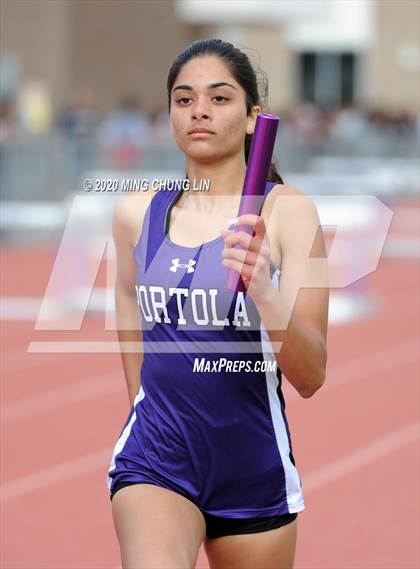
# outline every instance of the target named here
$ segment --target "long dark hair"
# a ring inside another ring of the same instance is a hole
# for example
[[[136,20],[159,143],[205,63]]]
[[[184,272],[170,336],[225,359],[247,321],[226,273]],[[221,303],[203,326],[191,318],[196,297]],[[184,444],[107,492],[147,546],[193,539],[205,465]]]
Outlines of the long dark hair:
[[[241,85],[245,92],[246,96],[246,105],[247,115],[251,114],[252,106],[257,105],[263,107],[260,98],[256,73],[247,55],[234,46],[230,43],[217,38],[209,38],[195,41],[186,48],[175,60],[170,69],[167,80],[168,107],[169,112],[171,107],[171,95],[172,89],[179,73],[184,64],[196,57],[207,55],[213,55],[217,56],[224,61],[236,81]],[[271,162],[268,177],[268,181],[284,184],[284,183],[273,162]],[[245,161],[247,163],[252,140],[252,134],[246,134],[245,139]],[[266,79],[266,92],[268,83]]]

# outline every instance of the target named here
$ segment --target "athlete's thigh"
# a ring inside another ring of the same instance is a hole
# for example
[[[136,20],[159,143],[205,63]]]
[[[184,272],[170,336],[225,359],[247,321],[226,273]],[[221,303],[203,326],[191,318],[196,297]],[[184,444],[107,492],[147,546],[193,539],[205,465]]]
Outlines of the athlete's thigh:
[[[112,511],[114,523],[121,551],[122,564],[124,569],[158,569],[183,568],[187,569],[195,567],[198,551],[205,534],[205,523],[203,515],[193,502],[173,491],[151,484],[142,483],[126,486],[117,491],[112,500]]]
[[[205,540],[204,545],[209,561],[211,569],[293,569],[297,536],[297,518],[290,523],[275,529],[257,533],[226,536]]]

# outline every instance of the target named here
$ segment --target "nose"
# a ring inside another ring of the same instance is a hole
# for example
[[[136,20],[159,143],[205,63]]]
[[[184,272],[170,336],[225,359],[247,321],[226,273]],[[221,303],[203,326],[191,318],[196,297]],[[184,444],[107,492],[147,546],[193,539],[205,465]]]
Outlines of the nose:
[[[192,117],[199,120],[202,119],[206,119],[210,118],[210,108],[208,102],[205,98],[197,98],[196,102],[192,105]]]

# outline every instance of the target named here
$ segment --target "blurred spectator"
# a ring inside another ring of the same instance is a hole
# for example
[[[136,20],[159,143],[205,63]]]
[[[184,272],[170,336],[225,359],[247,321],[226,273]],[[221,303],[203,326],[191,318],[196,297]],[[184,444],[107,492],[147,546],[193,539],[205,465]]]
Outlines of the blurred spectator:
[[[31,80],[24,85],[18,95],[18,106],[23,124],[28,133],[33,134],[38,134],[45,133],[50,129],[53,118],[53,111],[49,93],[47,87],[43,82],[36,80]]]
[[[16,103],[15,99],[11,96],[4,96],[0,101],[0,144],[17,143],[23,140],[24,134],[23,128],[17,112]]]
[[[368,121],[361,109],[355,108],[351,106],[346,106],[336,111],[330,127],[330,135],[340,139],[348,139],[357,140],[358,136],[363,136],[368,128]]]
[[[184,157],[179,150],[174,139],[170,126],[170,119],[166,104],[156,106],[150,114],[151,122],[151,134],[149,143],[144,155],[143,166],[148,169],[165,170],[183,170]]]
[[[135,96],[127,96],[121,102],[118,108],[111,112],[108,118],[99,126],[98,137],[99,142],[106,152],[108,161],[113,167],[123,169],[137,167],[142,158],[145,150],[149,143],[152,136],[152,126],[149,118],[147,114],[141,107],[140,101]]]
[[[69,174],[73,188],[80,188],[80,183],[86,172],[93,168],[97,157],[96,138],[97,125],[99,121],[96,100],[93,92],[89,87],[81,86],[75,92],[68,105],[59,116],[56,123],[60,133],[64,136],[69,157],[68,166]]]
[[[166,105],[160,105],[151,113],[151,117],[153,132],[153,138],[155,144],[165,144],[173,141],[173,136],[170,127],[170,119],[168,111]]]
[[[297,131],[300,134],[309,142],[316,145],[322,141],[327,133],[325,131],[323,119],[323,113],[321,109],[310,103],[302,103],[294,108],[291,114],[292,120]]]
[[[98,121],[96,103],[94,95],[91,89],[83,86],[76,91],[69,104],[64,110],[58,118],[57,125],[62,132],[69,138],[81,142],[95,142],[96,129]]]

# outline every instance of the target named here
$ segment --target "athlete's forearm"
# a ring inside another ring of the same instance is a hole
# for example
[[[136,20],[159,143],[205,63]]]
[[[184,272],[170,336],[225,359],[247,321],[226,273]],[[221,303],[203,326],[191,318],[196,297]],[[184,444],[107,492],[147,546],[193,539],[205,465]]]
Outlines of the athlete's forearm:
[[[289,381],[303,397],[310,397],[324,383],[327,357],[326,350],[312,331],[289,312],[291,314],[286,313],[287,304],[280,291],[273,285],[267,292],[265,298],[257,301],[256,305],[271,342],[276,345],[282,343],[281,349],[274,352],[278,365]]]
[[[140,369],[143,359],[143,339],[140,324],[139,310],[135,295],[119,289],[117,285],[115,294],[116,318],[117,332],[121,348],[121,358],[131,407],[133,405],[135,397],[140,387]]]
[[[140,369],[143,359],[143,354],[141,353],[124,352],[122,348],[121,353],[122,364],[127,387],[130,406],[132,406],[140,387]],[[141,345],[142,336],[140,332],[119,330],[118,335],[121,345],[125,349],[129,343],[132,345]]]

